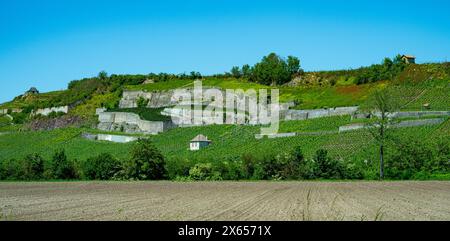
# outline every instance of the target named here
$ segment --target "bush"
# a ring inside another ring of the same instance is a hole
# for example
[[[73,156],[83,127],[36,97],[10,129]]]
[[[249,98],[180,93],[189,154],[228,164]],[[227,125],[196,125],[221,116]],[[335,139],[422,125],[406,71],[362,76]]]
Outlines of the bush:
[[[147,99],[143,97],[139,97],[137,100],[137,107],[140,108],[146,108],[149,102],[149,99]]]
[[[9,159],[11,160],[4,160],[0,161],[0,180],[20,180],[23,176],[23,171],[18,161],[14,159]]]
[[[220,173],[218,172],[213,172],[213,168],[211,163],[197,163],[196,165],[189,170],[189,178],[192,180],[200,181],[207,180],[221,180]]]
[[[444,173],[450,171],[450,149],[449,142],[444,140],[434,143],[430,143],[426,141],[406,137],[401,139],[396,139],[396,146],[387,153],[386,160],[386,176],[395,179],[424,179],[424,176],[436,173]]]
[[[72,179],[76,178],[76,172],[73,163],[68,160],[64,150],[59,150],[54,153],[52,160],[52,173],[54,178],[57,179]]]
[[[29,180],[36,180],[41,179],[43,178],[44,168],[44,160],[39,154],[35,153],[36,154],[31,154],[26,156],[23,161],[22,165],[23,171],[23,175],[22,179]]]
[[[116,176],[115,175],[119,173],[121,169],[121,163],[110,154],[104,153],[94,157],[90,158],[84,163],[83,167],[83,171],[86,178],[93,180],[109,180]]]
[[[166,178],[167,172],[165,165],[165,160],[163,156],[160,151],[156,148],[150,140],[146,139],[140,139],[134,146],[131,151],[131,156],[130,160],[125,163],[125,172],[128,178],[136,179],[141,180],[157,180]]]
[[[317,177],[327,179],[338,179],[343,177],[343,168],[341,164],[336,160],[332,158],[328,157],[328,153],[327,150],[322,149],[318,149],[320,150],[317,150],[314,159],[317,165]]]

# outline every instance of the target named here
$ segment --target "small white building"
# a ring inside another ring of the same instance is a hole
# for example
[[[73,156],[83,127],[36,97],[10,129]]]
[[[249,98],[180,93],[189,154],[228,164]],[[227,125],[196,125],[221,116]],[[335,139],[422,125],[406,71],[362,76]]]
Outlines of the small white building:
[[[200,149],[208,146],[211,142],[207,137],[201,134],[195,137],[195,138],[191,140],[190,145],[190,149],[191,151],[195,151],[200,150]]]

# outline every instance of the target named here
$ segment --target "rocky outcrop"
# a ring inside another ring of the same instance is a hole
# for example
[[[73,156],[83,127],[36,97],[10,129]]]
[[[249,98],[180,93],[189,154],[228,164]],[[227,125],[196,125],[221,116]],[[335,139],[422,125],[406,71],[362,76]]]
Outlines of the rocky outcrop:
[[[53,129],[69,127],[69,126],[80,127],[85,121],[82,117],[76,116],[65,115],[60,117],[50,119],[46,118],[40,118],[32,120],[31,122],[27,124],[27,127],[32,130],[51,130]]]

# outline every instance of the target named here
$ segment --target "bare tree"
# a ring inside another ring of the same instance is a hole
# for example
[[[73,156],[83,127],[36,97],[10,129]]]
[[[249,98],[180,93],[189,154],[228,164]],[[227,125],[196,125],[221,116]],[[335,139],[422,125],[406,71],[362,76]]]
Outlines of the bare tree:
[[[380,179],[384,179],[384,149],[386,141],[388,137],[389,127],[396,123],[395,117],[395,113],[398,109],[398,102],[392,93],[387,89],[381,90],[376,90],[369,101],[369,105],[367,106],[372,116],[371,121],[367,124],[369,128],[367,128],[377,142],[379,146],[380,164]]]

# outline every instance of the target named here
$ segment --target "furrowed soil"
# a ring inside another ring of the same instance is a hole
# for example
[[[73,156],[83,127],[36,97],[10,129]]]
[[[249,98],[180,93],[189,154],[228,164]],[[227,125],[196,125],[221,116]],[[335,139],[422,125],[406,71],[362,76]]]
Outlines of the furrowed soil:
[[[162,182],[0,182],[0,220],[256,220],[450,220],[450,182],[311,182]]]

